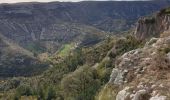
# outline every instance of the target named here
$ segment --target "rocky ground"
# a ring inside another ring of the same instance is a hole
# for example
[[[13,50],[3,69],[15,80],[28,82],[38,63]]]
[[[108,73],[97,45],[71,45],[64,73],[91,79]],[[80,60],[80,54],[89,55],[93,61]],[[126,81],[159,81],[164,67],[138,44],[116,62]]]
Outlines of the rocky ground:
[[[169,37],[161,38],[153,38],[148,42],[147,42],[143,48],[141,48],[127,52],[119,58],[117,60],[115,66],[110,77],[110,81],[109,81],[108,85],[116,85],[118,86],[120,90],[116,96],[116,100],[169,100],[170,98],[170,72],[169,74],[170,68],[170,46],[169,48],[170,42],[170,35]]]

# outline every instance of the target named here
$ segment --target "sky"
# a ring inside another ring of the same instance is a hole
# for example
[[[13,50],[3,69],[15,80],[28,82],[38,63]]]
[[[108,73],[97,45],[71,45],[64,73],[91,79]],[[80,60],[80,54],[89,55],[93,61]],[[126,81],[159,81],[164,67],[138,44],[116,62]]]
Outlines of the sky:
[[[38,2],[46,2],[59,1],[63,2],[70,1],[74,2],[81,1],[83,0],[0,0],[0,3],[11,3],[24,2],[35,2],[33,1]],[[114,1],[149,1],[147,0],[111,0]],[[105,1],[103,0],[96,0],[99,1]]]

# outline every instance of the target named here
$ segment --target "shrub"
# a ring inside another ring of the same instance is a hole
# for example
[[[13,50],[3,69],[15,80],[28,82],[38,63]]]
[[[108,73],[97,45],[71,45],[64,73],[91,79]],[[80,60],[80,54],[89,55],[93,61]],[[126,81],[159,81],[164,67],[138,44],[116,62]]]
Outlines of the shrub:
[[[112,85],[108,85],[102,88],[102,89],[95,98],[95,100],[115,100],[116,96],[118,92],[117,89],[118,91],[117,87],[115,87]]]
[[[158,49],[159,53],[166,54],[170,52],[170,47],[165,47],[167,48],[162,48]]]
[[[129,35],[128,34],[124,40],[124,38],[122,39],[117,40],[115,44],[112,52],[111,53],[113,54],[110,54],[110,57],[115,57],[119,55],[121,55],[126,52],[140,47],[143,47],[144,44],[143,41],[141,41],[137,40],[134,36]]]
[[[94,69],[93,71],[90,67],[86,66],[83,66],[72,73],[68,75],[62,80],[61,85],[63,92],[63,96],[65,100],[90,100],[95,97],[94,96],[97,90],[99,89],[100,85],[100,80],[99,82],[97,78],[96,80]]]
[[[112,60],[108,57],[104,59],[102,59],[104,60],[100,62],[96,70],[97,70],[97,73],[98,77],[102,83],[103,84],[105,84],[109,81],[111,72],[113,67],[114,67],[112,63]]]
[[[32,95],[32,91],[30,87],[26,85],[22,85],[20,86],[15,90],[21,95],[26,95],[27,96]]]
[[[170,8],[163,8],[165,9],[161,9],[159,13],[159,15],[168,14],[170,14]]]
[[[47,99],[45,100],[51,100],[56,98],[56,94],[55,90],[51,87],[49,87],[47,95]]]
[[[145,18],[145,23],[149,23],[152,24],[156,22],[155,18],[147,18],[146,20]]]
[[[31,88],[27,85],[23,85],[19,86],[16,90],[16,91],[14,95],[14,100],[20,100],[18,99],[22,96],[28,96],[33,95],[33,92]]]

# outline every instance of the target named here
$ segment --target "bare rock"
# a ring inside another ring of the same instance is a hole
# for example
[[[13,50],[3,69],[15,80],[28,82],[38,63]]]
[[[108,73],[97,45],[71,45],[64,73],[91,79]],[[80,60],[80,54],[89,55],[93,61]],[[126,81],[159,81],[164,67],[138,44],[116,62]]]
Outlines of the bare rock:
[[[109,81],[109,83],[113,83],[119,85],[123,83],[123,73],[119,70],[115,68],[116,69],[113,69],[112,73],[110,77],[111,77]]]
[[[143,89],[144,90],[140,90],[136,92],[133,99],[131,100],[143,100],[141,99],[142,97],[142,96],[147,94],[147,91]]]
[[[126,87],[118,93],[116,97],[116,100],[126,100],[130,98],[130,93],[128,92],[129,88],[130,87]]]
[[[160,96],[156,95],[156,96],[150,98],[149,100],[167,100],[167,97],[165,96]]]

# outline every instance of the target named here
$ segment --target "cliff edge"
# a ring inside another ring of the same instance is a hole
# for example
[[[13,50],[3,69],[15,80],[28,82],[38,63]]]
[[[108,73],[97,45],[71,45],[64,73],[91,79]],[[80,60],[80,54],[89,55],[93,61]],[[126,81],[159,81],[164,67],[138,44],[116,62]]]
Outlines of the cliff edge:
[[[144,17],[139,19],[137,23],[137,26],[135,30],[135,33],[134,33],[137,38],[142,40],[148,38],[149,38],[153,36],[157,37],[161,36],[162,37],[170,35],[168,34],[170,30],[170,8],[165,8],[167,9],[163,9],[154,15],[150,17]]]

